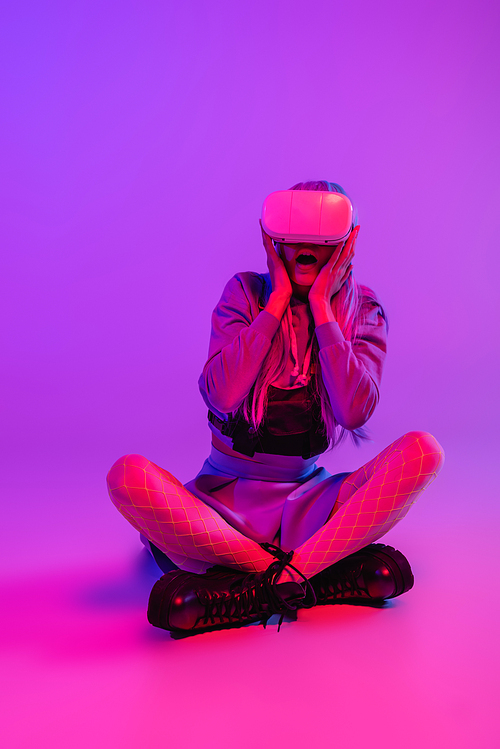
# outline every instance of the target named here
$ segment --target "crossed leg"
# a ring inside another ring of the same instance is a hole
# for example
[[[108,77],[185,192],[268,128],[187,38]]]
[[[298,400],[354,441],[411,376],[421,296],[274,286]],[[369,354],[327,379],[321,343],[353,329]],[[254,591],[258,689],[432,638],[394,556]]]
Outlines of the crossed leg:
[[[123,516],[139,531],[156,545],[178,566],[191,572],[203,573],[207,568],[217,564],[253,572],[264,571],[274,559],[256,542],[246,537],[230,525],[215,511],[190,492],[171,474],[142,456],[132,454],[120,458],[112,467],[107,478],[109,492],[112,501]]]
[[[128,455],[118,460],[108,474],[108,487],[112,501],[125,518],[164,552],[181,568],[200,573],[215,564],[256,572],[265,570],[274,559],[258,543],[246,537],[227,523],[219,514],[188,491],[169,473],[140,455]],[[443,450],[432,436],[424,432],[410,432],[394,442],[373,459],[345,479],[340,489],[332,515],[325,525],[295,551],[293,563],[306,577],[310,577],[343,558],[380,538],[405,516],[413,502],[438,474],[444,459]]]
[[[406,434],[391,444],[374,458],[346,478],[341,486],[334,509],[334,513],[324,526],[296,550],[293,563],[307,577],[311,577],[332,564],[379,539],[404,517],[423,490],[427,488],[441,470],[444,460],[444,450],[431,434],[414,431]]]

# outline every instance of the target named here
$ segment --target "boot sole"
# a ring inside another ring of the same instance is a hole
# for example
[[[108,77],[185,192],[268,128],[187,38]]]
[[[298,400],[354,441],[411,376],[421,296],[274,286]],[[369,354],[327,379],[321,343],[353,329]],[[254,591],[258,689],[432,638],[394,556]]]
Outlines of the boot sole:
[[[330,600],[316,604],[314,608],[318,606],[335,605],[341,605],[356,606],[374,608],[384,608],[386,603],[386,598],[355,599],[343,598],[341,597],[334,600]]]

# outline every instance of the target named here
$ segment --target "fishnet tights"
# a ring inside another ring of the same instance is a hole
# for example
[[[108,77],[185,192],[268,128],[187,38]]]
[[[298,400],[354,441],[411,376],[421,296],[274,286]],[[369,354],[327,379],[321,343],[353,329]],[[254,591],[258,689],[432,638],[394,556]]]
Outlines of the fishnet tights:
[[[108,488],[112,501],[124,517],[180,567],[189,571],[202,573],[210,566],[217,564],[255,572],[265,570],[273,559],[258,543],[246,537],[227,523],[219,514],[188,491],[170,473],[139,455],[127,455],[117,461],[108,474]],[[404,517],[419,495],[439,473],[444,459],[443,449],[431,434],[423,432],[410,432],[394,442],[374,458],[345,479],[341,486],[333,512],[326,524],[296,550],[293,563],[307,578],[335,562],[380,538]]]

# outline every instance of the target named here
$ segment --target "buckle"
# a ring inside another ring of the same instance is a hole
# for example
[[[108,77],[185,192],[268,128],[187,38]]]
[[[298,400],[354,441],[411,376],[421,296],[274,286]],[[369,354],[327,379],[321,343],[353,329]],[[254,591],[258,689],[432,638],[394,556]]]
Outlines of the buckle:
[[[235,426],[235,422],[230,419],[227,421],[223,420],[218,417],[210,410],[208,412],[208,418],[209,422],[213,424],[220,431],[222,435],[227,436],[231,436]]]

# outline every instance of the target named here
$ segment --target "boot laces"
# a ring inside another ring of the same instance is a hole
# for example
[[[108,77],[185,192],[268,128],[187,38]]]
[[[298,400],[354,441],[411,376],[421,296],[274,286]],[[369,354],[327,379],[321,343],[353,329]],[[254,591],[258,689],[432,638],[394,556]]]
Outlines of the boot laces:
[[[200,590],[197,594],[199,601],[205,608],[203,620],[204,625],[226,624],[235,621],[247,621],[260,618],[265,626],[272,614],[281,614],[278,626],[279,631],[287,610],[294,610],[313,607],[316,602],[316,595],[310,583],[304,575],[291,564],[294,552],[286,552],[272,544],[262,543],[261,547],[277,559],[263,573],[250,573],[231,584],[228,592],[220,592],[206,588]],[[286,599],[279,587],[278,581],[282,573],[287,567],[295,571],[304,582],[299,584],[302,594]]]
[[[325,570],[325,574],[320,573],[317,575],[316,594],[319,600],[325,597],[330,598],[341,598],[358,596],[364,594],[369,597],[369,593],[367,589],[361,585],[359,581],[364,564],[360,563],[355,567],[339,570],[337,575],[332,574],[332,569]]]

